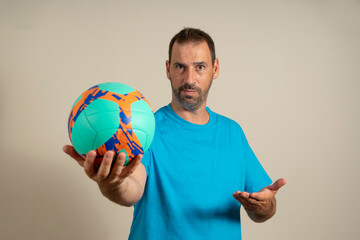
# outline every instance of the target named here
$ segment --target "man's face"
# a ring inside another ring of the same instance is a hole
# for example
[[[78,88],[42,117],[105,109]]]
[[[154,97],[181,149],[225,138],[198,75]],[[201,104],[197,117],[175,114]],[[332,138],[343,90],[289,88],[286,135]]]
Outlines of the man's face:
[[[214,65],[212,64],[210,51],[206,41],[204,41],[197,43],[191,42],[179,44],[175,42],[172,50],[171,63],[168,61],[166,62],[167,76],[171,83],[173,95],[173,104],[179,104],[189,111],[195,111],[201,106],[206,105],[207,95],[212,83],[212,80],[216,78],[218,74],[218,59],[216,59]]]

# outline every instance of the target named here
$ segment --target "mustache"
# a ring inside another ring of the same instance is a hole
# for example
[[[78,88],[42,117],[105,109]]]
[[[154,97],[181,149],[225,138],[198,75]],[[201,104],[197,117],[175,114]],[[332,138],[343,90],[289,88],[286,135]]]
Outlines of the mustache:
[[[179,91],[186,90],[194,90],[200,92],[201,92],[201,89],[193,84],[186,83],[180,87],[179,90]]]

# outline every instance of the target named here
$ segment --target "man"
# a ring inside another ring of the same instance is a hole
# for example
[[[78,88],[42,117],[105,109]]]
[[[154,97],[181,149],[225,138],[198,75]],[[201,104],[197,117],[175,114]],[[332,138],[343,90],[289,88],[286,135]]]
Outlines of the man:
[[[169,50],[169,59],[166,63],[166,72],[172,88],[172,99],[170,104],[158,110],[155,115],[156,121],[156,131],[152,145],[142,159],[141,155],[136,156],[130,164],[124,168],[125,155],[121,153],[112,167],[113,152],[107,152],[97,172],[94,167],[95,151],[90,151],[85,162],[70,145],[64,146],[64,151],[76,160],[85,170],[86,174],[98,184],[102,194],[112,201],[124,206],[135,206],[134,216],[129,239],[241,239],[240,214],[240,204],[243,205],[250,218],[256,222],[263,222],[273,216],[276,210],[275,193],[286,183],[286,179],[279,179],[273,184],[252,151],[240,126],[232,120],[211,111],[206,105],[207,98],[212,82],[219,75],[219,62],[215,55],[214,43],[209,35],[199,29],[185,28],[171,39]]]

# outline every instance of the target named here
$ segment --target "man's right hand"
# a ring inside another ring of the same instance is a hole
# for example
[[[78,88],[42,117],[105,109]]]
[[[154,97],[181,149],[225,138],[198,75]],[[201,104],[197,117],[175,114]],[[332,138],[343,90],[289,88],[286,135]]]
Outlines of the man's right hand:
[[[141,163],[142,155],[135,156],[125,168],[124,164],[126,157],[125,153],[119,153],[114,164],[112,165],[114,155],[114,151],[107,151],[104,156],[99,169],[95,168],[95,164],[96,152],[92,150],[87,155],[85,160],[76,152],[73,146],[69,145],[65,145],[62,150],[71,157],[76,160],[78,164],[84,168],[86,175],[97,183],[102,193],[109,199],[122,205],[131,205],[136,203],[141,197],[145,186],[146,176],[146,169],[142,166],[135,172],[137,166]],[[129,199],[124,199],[122,195],[134,196]]]

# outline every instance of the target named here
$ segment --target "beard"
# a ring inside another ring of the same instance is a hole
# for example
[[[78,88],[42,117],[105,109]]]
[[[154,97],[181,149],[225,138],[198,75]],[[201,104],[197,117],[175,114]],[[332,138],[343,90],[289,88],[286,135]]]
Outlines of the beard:
[[[213,80],[211,80],[210,84],[207,89],[202,90],[201,88],[196,86],[195,83],[193,84],[186,83],[177,89],[176,90],[173,86],[172,81],[171,82],[172,91],[175,98],[178,103],[183,107],[189,111],[192,112],[198,109],[202,104],[206,102],[208,94],[209,91]],[[181,92],[184,90],[192,90],[197,92],[199,96],[192,96],[186,95]]]

